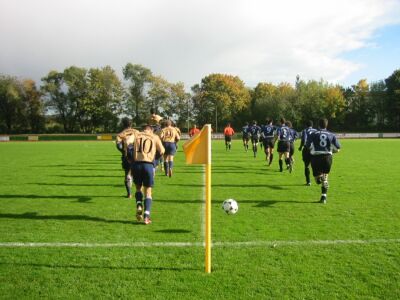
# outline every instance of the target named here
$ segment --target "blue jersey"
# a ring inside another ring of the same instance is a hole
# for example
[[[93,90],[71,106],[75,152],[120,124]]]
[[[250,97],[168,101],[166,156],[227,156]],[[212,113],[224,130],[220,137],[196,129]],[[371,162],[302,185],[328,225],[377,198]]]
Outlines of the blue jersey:
[[[249,132],[253,138],[256,138],[257,136],[257,139],[261,131],[261,128],[257,125],[251,125],[253,126],[249,127]]]
[[[301,134],[301,141],[300,148],[301,148],[306,145],[307,140],[309,139],[310,135],[316,131],[316,129],[311,127],[307,127],[309,128],[304,129]]]
[[[277,129],[277,132],[278,140],[281,141],[289,142],[290,140],[290,128],[285,125],[283,125]]]
[[[262,127],[261,136],[264,138],[273,138],[275,133],[275,127],[272,125],[266,125]]]
[[[249,133],[249,127],[250,126],[246,125],[242,127],[242,133],[243,137],[247,137]]]
[[[310,149],[311,156],[312,155],[328,154],[332,155],[332,151],[334,151],[338,149],[340,149],[340,145],[334,134],[330,132],[325,129],[321,129],[323,130],[318,130],[311,134],[308,138],[306,143],[306,147]]]
[[[289,140],[291,143],[295,143],[293,142],[298,138],[298,134],[297,131],[291,128],[289,130]]]

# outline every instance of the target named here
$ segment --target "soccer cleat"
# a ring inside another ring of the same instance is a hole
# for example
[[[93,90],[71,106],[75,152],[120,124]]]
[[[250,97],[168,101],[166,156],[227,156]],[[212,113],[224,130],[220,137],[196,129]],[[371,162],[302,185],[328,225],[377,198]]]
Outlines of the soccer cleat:
[[[319,203],[326,204],[327,200],[327,197],[323,195],[322,195],[320,199]]]
[[[153,222],[151,221],[150,217],[146,216],[144,219],[144,224],[147,225]]]
[[[127,196],[128,199],[131,199],[132,197],[131,193],[130,195],[129,193]]]
[[[308,182],[304,185],[308,186],[311,186],[311,182]]]
[[[143,214],[142,216],[143,211],[143,207],[140,205],[137,206],[136,215],[137,221],[143,221]]]
[[[288,167],[289,173],[292,173],[293,167],[293,166],[291,163]]]

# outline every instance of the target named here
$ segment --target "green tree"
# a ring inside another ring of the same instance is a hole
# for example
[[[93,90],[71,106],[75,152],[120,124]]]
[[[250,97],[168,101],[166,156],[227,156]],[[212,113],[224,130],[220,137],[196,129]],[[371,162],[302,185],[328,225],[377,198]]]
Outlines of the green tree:
[[[132,116],[137,124],[138,124],[145,120],[145,117],[140,117],[148,115],[148,108],[145,108],[144,105],[146,97],[145,94],[145,88],[151,83],[152,79],[152,72],[148,69],[138,64],[134,64],[128,63],[123,69],[124,79],[129,81],[129,88],[128,86],[129,94],[127,104],[127,113]]]
[[[34,81],[30,79],[27,79],[22,82],[23,92],[22,99],[25,103],[24,108],[25,106],[26,110],[22,116],[27,122],[27,127],[26,129],[30,132],[35,133],[39,133],[44,132],[45,128],[44,105],[42,100],[40,91],[38,90]]]
[[[374,120],[376,124],[376,129],[379,130],[385,129],[386,124],[388,116],[388,98],[386,90],[386,86],[385,81],[382,80],[377,82],[371,83],[370,90],[371,108],[374,114]]]
[[[6,133],[10,133],[18,131],[20,124],[17,123],[21,119],[19,115],[22,109],[22,103],[21,99],[22,89],[20,82],[16,78],[9,76],[5,76],[1,75],[0,78],[0,128],[2,132]]]
[[[400,69],[396,69],[388,78],[384,79],[387,87],[388,103],[388,116],[390,124],[393,130],[400,131]]]
[[[212,109],[212,113],[215,117],[215,130],[218,131],[218,124],[225,123],[229,121],[234,121],[243,110],[247,109],[250,103],[250,95],[249,91],[245,86],[243,82],[239,77],[225,74],[211,74],[202,79],[200,89],[200,105],[208,105],[210,110],[207,113],[207,118],[206,122],[212,123],[213,119],[209,113]]]

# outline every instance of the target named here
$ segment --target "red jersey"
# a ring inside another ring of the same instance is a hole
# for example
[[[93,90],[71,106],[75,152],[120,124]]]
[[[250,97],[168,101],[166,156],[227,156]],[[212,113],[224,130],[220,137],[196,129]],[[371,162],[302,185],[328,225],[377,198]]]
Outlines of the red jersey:
[[[235,133],[233,129],[234,128],[228,127],[227,126],[224,130],[224,135],[227,136],[231,136]]]

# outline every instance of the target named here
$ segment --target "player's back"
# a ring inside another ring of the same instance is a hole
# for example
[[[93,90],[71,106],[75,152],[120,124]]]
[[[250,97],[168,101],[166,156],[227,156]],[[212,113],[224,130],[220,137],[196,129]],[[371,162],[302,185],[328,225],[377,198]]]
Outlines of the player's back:
[[[164,148],[162,145],[160,138],[156,135],[152,133],[146,132],[140,132],[136,134],[134,146],[135,152],[134,160],[138,162],[144,162],[153,163],[157,150],[160,154],[164,154]]]
[[[333,151],[340,148],[340,145],[334,134],[324,129],[320,130],[317,130],[310,135],[309,140],[307,140],[307,144],[306,144],[310,149],[310,153],[314,155],[325,154],[332,154],[332,150]]]
[[[309,127],[305,129],[304,129],[301,134],[301,142],[304,146],[309,138],[310,138],[311,134],[312,134],[317,131],[315,128]]]
[[[277,131],[277,135],[279,140],[282,141],[289,142],[290,140],[290,128],[285,125],[282,125]]]
[[[261,133],[264,138],[272,138],[274,137],[275,127],[272,125],[264,125],[262,129],[262,133]]]
[[[175,142],[179,141],[180,137],[179,133],[178,132],[175,127],[169,126],[167,126],[161,130],[161,134],[160,136],[162,141],[165,142],[175,143]]]
[[[249,129],[250,134],[254,137],[258,136],[260,134],[261,128],[257,125],[252,125]]]

